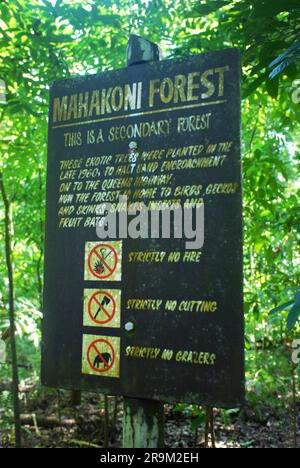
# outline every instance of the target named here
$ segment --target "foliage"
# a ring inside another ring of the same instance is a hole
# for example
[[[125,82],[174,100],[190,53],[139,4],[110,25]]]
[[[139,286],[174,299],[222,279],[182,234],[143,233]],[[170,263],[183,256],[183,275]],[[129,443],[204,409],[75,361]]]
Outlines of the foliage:
[[[295,326],[300,315],[300,291],[298,291],[295,296],[294,300],[291,301],[281,305],[272,310],[271,313],[276,313],[281,311],[288,310],[289,312],[287,319],[287,329],[292,330],[294,326]]]
[[[201,24],[202,28],[199,28],[198,43],[207,46],[207,39],[211,39],[212,44],[216,43],[215,39],[223,45],[232,45],[239,46],[243,52],[243,64],[245,72],[244,98],[250,95],[264,83],[270,96],[276,98],[278,94],[279,84],[279,77],[277,72],[284,72],[292,80],[296,78],[298,69],[296,60],[299,56],[299,34],[300,30],[299,23],[299,16],[300,8],[297,0],[251,0],[240,0],[238,1],[205,1],[195,2],[191,10],[190,17]],[[268,79],[270,72],[269,67],[272,61],[276,66],[278,60],[282,68],[276,70],[271,76],[273,80]],[[213,16],[214,22],[206,29],[207,15]]]
[[[290,64],[295,62],[298,57],[299,59],[300,55],[300,42],[298,42],[292,46],[286,51],[277,58],[270,64],[270,68],[275,67],[269,76],[272,79],[285,70]]]

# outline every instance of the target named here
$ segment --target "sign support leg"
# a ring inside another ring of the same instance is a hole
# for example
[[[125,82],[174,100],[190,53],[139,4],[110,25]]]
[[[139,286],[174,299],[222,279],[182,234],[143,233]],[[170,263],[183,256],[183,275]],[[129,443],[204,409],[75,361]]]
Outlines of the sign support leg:
[[[150,400],[146,400],[129,398],[124,398],[123,434],[123,448],[164,448],[164,408],[162,403]]]
[[[123,448],[162,448],[164,445],[164,408],[162,403],[150,400],[128,398],[124,398],[123,435]],[[129,38],[126,54],[126,63],[128,67],[134,65],[141,63],[159,61],[160,59],[160,50],[157,45],[142,38],[134,35]]]

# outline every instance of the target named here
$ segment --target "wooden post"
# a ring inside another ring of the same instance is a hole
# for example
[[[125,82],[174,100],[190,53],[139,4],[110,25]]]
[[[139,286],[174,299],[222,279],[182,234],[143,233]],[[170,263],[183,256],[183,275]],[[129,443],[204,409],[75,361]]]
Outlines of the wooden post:
[[[164,412],[163,403],[150,400],[148,400],[125,398],[124,403],[123,430],[123,448],[164,448]]]
[[[164,408],[162,403],[157,401],[128,398],[124,398],[123,435],[123,448],[162,448],[164,445]],[[160,60],[160,50],[157,45],[142,38],[137,36],[131,36],[129,40],[126,52],[126,62],[127,66],[136,65],[142,63]]]

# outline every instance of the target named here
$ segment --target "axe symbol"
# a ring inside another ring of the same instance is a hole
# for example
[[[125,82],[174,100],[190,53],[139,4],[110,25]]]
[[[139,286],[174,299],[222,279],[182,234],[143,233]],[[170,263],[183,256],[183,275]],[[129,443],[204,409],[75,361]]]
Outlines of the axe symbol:
[[[111,300],[112,299],[110,299],[106,296],[105,295],[101,303],[101,305],[102,307],[107,305],[110,304]],[[97,317],[99,314],[101,310],[101,307],[99,307],[95,316],[94,315],[94,319],[97,319]]]

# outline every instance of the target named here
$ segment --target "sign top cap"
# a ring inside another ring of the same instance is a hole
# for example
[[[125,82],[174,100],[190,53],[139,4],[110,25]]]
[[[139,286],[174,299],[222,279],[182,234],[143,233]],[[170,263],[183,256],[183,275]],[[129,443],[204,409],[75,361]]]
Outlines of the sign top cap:
[[[128,42],[126,52],[126,60],[127,66],[135,65],[153,61],[159,61],[161,57],[161,50],[158,45],[143,38],[136,35],[131,35]]]

